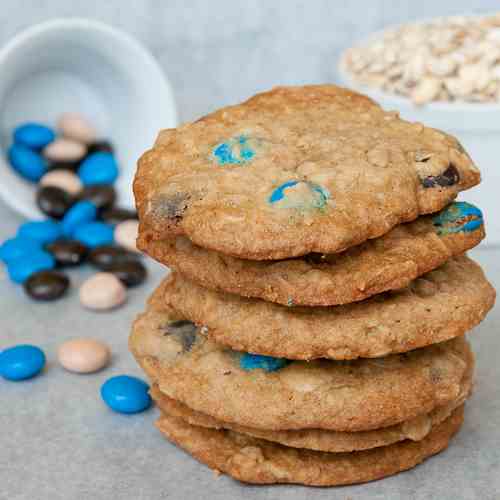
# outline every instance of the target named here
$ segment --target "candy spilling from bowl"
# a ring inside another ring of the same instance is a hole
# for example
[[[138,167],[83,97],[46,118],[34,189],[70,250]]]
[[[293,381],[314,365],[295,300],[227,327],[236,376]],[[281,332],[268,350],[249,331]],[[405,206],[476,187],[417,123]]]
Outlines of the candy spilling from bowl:
[[[35,300],[48,301],[55,300],[65,295],[70,283],[69,277],[59,269],[77,266],[87,261],[99,270],[109,273],[117,280],[109,279],[102,285],[111,284],[110,290],[98,290],[102,296],[95,299],[88,293],[97,290],[92,284],[93,276],[82,285],[83,306],[96,310],[111,309],[125,302],[127,287],[140,285],[146,278],[146,271],[135,245],[138,228],[136,212],[115,206],[116,194],[113,184],[119,176],[119,168],[115,158],[112,143],[99,139],[96,130],[78,113],[64,113],[58,121],[56,131],[41,123],[24,123],[13,131],[13,142],[8,151],[9,162],[14,170],[26,180],[38,184],[35,196],[38,208],[49,218],[45,220],[28,221],[22,224],[14,237],[7,240],[0,246],[0,258],[6,266],[10,279],[17,283],[22,283],[27,294]],[[89,257],[93,254],[108,256],[104,267],[99,259]],[[119,300],[112,300],[120,286]]]

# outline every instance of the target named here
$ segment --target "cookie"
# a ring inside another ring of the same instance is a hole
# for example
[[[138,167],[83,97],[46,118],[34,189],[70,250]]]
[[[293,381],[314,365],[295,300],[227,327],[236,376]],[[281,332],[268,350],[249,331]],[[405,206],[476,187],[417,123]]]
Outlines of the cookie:
[[[332,85],[296,87],[280,87],[258,95],[239,105],[224,108],[195,122],[161,132],[153,148],[141,157],[134,183],[134,191],[141,224],[140,232],[147,241],[183,234],[197,245],[241,258],[258,260],[294,257],[313,252],[336,253],[369,239],[381,236],[398,224],[416,219],[418,215],[436,212],[451,202],[459,192],[480,183],[480,174],[470,158],[454,137],[421,124],[402,121],[396,112],[387,112],[366,96]]]
[[[202,287],[288,305],[322,306],[344,304],[362,300],[382,292],[407,286],[411,281],[445,263],[450,257],[460,255],[480,242],[485,236],[482,214],[479,209],[465,202],[455,202],[435,216],[423,216],[413,222],[397,226],[384,236],[364,243],[338,254],[309,254],[299,258],[276,261],[249,261],[228,256],[194,245],[188,238],[180,237],[164,240],[153,240],[147,243],[143,234],[139,240],[139,246],[152,257],[174,269]]]
[[[307,360],[319,358],[341,359],[354,359],[360,357],[380,357],[392,353],[404,352],[460,336],[478,324],[492,307],[495,299],[495,292],[478,265],[466,256],[451,259],[441,267],[417,279],[404,289],[377,295],[364,301],[340,306],[320,307],[289,307],[254,299],[205,289],[184,278],[179,273],[172,273],[165,283],[165,302],[189,321],[207,327],[207,335],[216,342],[238,350],[271,356]]]
[[[131,352],[152,381],[169,397],[177,400],[194,410],[224,421],[265,430],[308,429],[326,429],[351,432],[376,429],[406,421],[454,401],[458,396],[472,356],[466,340],[460,338],[403,354],[388,356],[384,358],[347,361],[316,360],[307,362],[247,354],[222,347],[209,339],[202,328],[197,328],[162,303],[164,292],[161,286],[154,294],[146,311],[134,323],[129,343]]]
[[[157,385],[153,385],[150,392],[161,412],[181,419],[192,425],[215,429],[225,429],[295,448],[304,448],[313,450],[338,453],[365,450],[388,445],[408,439],[418,441],[426,437],[432,429],[450,416],[453,411],[464,403],[471,391],[472,383],[473,362],[471,362],[462,383],[459,395],[456,399],[444,406],[437,408],[428,414],[424,414],[402,423],[376,430],[356,432],[341,432],[316,429],[276,431],[271,431],[242,426],[237,424],[220,421],[202,413],[193,410],[179,402],[163,394],[159,389]]]
[[[331,453],[291,448],[231,431],[211,429],[190,425],[181,419],[164,415],[157,421],[157,427],[167,438],[216,471],[228,474],[234,478],[244,482],[261,484],[284,483],[293,483],[318,486],[332,486],[366,482],[378,479],[412,468],[427,458],[445,449],[453,436],[461,427],[463,420],[463,406],[454,411],[450,417],[433,428],[425,438],[419,441],[406,440],[387,446],[380,447],[369,450],[347,453]]]

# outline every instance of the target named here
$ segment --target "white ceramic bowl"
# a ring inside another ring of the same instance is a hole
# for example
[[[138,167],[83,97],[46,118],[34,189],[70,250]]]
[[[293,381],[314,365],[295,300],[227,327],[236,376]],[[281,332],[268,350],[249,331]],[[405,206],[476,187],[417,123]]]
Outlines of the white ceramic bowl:
[[[16,36],[0,50],[0,131],[0,195],[8,205],[28,218],[38,218],[42,216],[35,204],[35,185],[24,180],[13,171],[6,159],[6,151],[12,140],[13,127],[23,122],[34,121],[45,123],[53,126],[61,113],[69,111],[81,112],[97,129],[100,137],[111,140],[116,149],[116,154],[120,169],[120,176],[116,184],[120,206],[133,207],[134,203],[131,187],[138,157],[151,146],[160,128],[175,127],[177,120],[175,104],[170,85],[158,64],[148,51],[136,40],[119,30],[92,20],[75,18],[54,20],[31,27]]]
[[[457,137],[482,172],[482,183],[474,188],[459,195],[460,199],[471,202],[480,207],[485,215],[487,235],[485,244],[492,245],[500,245],[500,213],[499,202],[500,180],[500,167],[498,158],[500,157],[500,103],[434,102],[418,107],[413,104],[411,100],[362,85],[356,82],[339,67],[341,80],[340,84],[367,95],[379,103],[386,110],[398,110],[402,118],[411,121],[417,121],[429,126],[443,130]]]

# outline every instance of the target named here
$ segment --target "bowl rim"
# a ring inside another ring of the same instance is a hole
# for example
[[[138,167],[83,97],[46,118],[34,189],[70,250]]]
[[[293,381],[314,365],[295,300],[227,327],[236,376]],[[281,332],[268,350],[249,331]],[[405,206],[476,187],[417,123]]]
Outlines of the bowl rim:
[[[460,17],[458,16],[438,16],[431,18],[424,18],[417,21],[411,21],[388,25],[384,28],[375,31],[367,36],[360,39],[342,50],[337,63],[337,70],[341,83],[356,91],[364,93],[376,100],[394,101],[394,105],[398,108],[409,106],[422,111],[429,109],[445,112],[454,112],[458,110],[468,112],[473,112],[480,113],[493,111],[500,112],[500,101],[494,102],[472,102],[464,100],[446,101],[432,101],[419,106],[415,105],[409,98],[395,94],[386,92],[378,88],[357,82],[345,68],[343,62],[345,54],[349,49],[359,47],[364,45],[372,40],[380,39],[385,32],[390,29],[397,29],[409,24],[413,25],[424,24],[449,17]],[[472,18],[488,17],[488,13],[481,14],[464,14],[464,16]]]
[[[50,32],[65,31],[73,29],[98,32],[116,40],[127,47],[143,60],[146,65],[153,71],[152,76],[160,90],[159,94],[161,101],[159,108],[168,107],[172,126],[176,126],[179,122],[178,112],[175,97],[172,86],[165,72],[156,59],[145,45],[132,35],[120,29],[100,21],[83,17],[58,17],[32,25],[17,32],[0,49],[0,67],[22,46]],[[28,203],[23,199],[19,199],[13,195],[7,183],[0,183],[0,197],[6,205],[19,214],[27,218],[38,219],[44,216],[37,210],[33,193],[33,202]],[[0,160],[8,167],[8,161],[6,156]],[[35,190],[37,184],[33,184]]]

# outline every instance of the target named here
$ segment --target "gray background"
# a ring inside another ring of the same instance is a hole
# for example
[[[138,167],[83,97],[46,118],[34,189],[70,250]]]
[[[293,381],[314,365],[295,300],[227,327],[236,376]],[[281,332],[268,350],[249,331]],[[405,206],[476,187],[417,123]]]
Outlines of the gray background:
[[[500,404],[497,383],[500,374],[498,325],[500,314],[498,307],[472,336],[478,359],[477,390],[467,409],[465,427],[449,450],[409,473],[368,485],[334,489],[291,487],[245,487],[224,476],[214,481],[209,471],[162,439],[152,424],[157,415],[155,408],[141,415],[127,417],[111,413],[100,402],[98,392],[101,383],[112,374],[125,373],[141,374],[125,347],[131,320],[142,307],[147,294],[159,281],[162,271],[152,263],[149,284],[131,292],[127,306],[114,313],[96,314],[82,310],[77,300],[77,285],[91,272],[88,268],[71,274],[75,284],[69,296],[57,304],[33,304],[0,273],[0,349],[13,344],[31,342],[43,347],[49,359],[44,375],[26,383],[9,383],[0,380],[0,499],[51,499],[274,498],[376,499],[399,498],[499,499]],[[83,16],[98,19],[130,32],[149,47],[167,73],[173,85],[181,120],[188,120],[220,106],[234,102],[276,84],[335,81],[336,60],[341,50],[360,38],[388,24],[440,15],[490,11],[500,7],[500,1],[447,0],[394,1],[353,0],[342,2],[312,0],[306,1],[164,1],[88,0],[84,2],[0,0],[0,45],[26,26],[58,16]],[[56,363],[54,352],[58,344],[69,337],[91,335],[109,341],[115,354],[110,368],[94,376],[75,376],[63,371]],[[498,249],[473,251],[496,286],[500,285]],[[0,203],[0,241],[13,234],[21,220]]]

